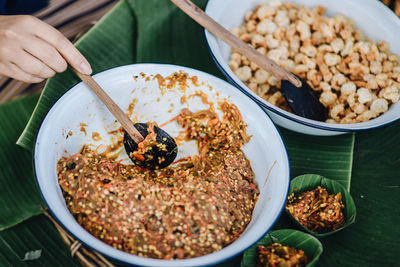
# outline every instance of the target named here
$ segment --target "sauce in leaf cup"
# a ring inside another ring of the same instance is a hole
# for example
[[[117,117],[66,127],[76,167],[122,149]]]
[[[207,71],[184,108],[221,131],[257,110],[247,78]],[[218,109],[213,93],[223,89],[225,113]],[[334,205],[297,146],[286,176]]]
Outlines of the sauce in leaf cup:
[[[297,177],[291,181],[288,200],[286,206],[286,211],[291,219],[293,219],[300,228],[317,237],[323,237],[344,229],[355,221],[356,209],[353,199],[347,190],[339,183],[335,181],[316,174],[306,174]]]
[[[294,248],[299,250],[303,250],[308,259],[307,267],[315,266],[319,258],[323,251],[323,247],[319,240],[312,236],[303,232],[295,230],[289,229],[283,229],[281,230],[271,231],[249,249],[245,251],[241,264],[242,267],[251,267],[256,266],[257,262],[258,252],[258,246],[266,246],[270,244],[277,243]]]

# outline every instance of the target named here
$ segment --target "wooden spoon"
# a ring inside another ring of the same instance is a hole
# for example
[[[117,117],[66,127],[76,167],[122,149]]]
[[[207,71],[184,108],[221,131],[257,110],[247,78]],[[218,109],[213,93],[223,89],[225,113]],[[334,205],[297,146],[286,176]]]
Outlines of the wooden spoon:
[[[233,48],[263,69],[267,71],[282,81],[282,90],[289,106],[290,106],[295,114],[307,118],[320,121],[325,121],[327,117],[327,110],[319,101],[315,92],[306,82],[262,54],[241,40],[223,27],[210,17],[198,7],[189,0],[170,0],[179,8],[194,20],[209,31],[221,39]]]
[[[156,136],[156,144],[152,145],[151,148],[144,153],[138,152],[138,144],[142,142],[148,134],[151,125],[147,123],[139,123],[133,124],[130,119],[109,96],[101,87],[90,75],[86,75],[74,70],[76,74],[99,98],[122,126],[125,131],[124,138],[124,146],[128,155],[135,164],[150,169],[157,169],[166,167],[173,162],[177,154],[177,146],[175,140],[170,135],[160,128],[155,126],[152,126]]]

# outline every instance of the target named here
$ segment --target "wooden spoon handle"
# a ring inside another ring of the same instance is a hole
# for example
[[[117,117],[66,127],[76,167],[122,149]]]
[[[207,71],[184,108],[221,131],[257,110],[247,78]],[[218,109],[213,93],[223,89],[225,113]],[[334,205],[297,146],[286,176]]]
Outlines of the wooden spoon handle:
[[[108,95],[94,79],[90,75],[86,75],[74,70],[77,75],[100,99],[108,109],[114,116],[126,131],[137,144],[144,140],[144,138],[134,126],[134,125],[130,119]]]
[[[247,44],[234,35],[219,24],[189,0],[170,0],[172,2],[189,16],[202,26],[215,35],[224,41],[233,48],[263,69],[269,72],[281,80],[287,80],[297,87],[301,87],[302,83],[295,75],[288,71]]]

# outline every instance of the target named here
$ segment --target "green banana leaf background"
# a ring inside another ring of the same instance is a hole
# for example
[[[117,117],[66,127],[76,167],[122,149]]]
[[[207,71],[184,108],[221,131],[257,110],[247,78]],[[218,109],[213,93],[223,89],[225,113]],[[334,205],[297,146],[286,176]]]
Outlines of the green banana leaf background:
[[[343,230],[320,240],[325,250],[318,261],[320,266],[397,266],[400,261],[400,207],[400,121],[391,125],[374,130],[331,137],[307,136],[279,128],[287,148],[291,164],[291,172],[292,178],[305,173],[315,173],[337,181],[350,191],[357,209],[356,222]],[[45,115],[60,96],[79,81],[69,70],[56,76],[48,81],[41,95],[33,95],[0,105],[0,266],[79,266],[79,262],[70,256],[70,251],[62,241],[53,225],[40,211],[38,206],[43,204],[33,176],[32,163],[32,150],[36,134]],[[188,66],[222,77],[209,54],[204,38],[203,29],[166,0],[122,0],[75,44],[92,64],[95,73],[117,66],[143,62],[158,62]],[[290,228],[300,230],[283,212],[273,229]],[[42,249],[41,257],[31,261],[23,261],[25,253]],[[220,265],[226,266],[240,266],[241,255]],[[207,1],[199,0],[196,4],[204,8]]]

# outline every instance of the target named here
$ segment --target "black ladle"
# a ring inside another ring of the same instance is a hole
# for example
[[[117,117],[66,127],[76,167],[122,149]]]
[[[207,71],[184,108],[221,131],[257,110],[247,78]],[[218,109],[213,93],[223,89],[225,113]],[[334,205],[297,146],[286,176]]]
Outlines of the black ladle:
[[[153,131],[155,132],[156,136],[156,141],[157,145],[153,145],[144,155],[143,153],[143,158],[139,158],[132,156],[135,151],[138,151],[138,143],[131,138],[127,132],[125,132],[123,141],[125,149],[127,153],[135,164],[150,169],[158,169],[166,167],[173,162],[177,155],[177,145],[174,139],[166,132],[160,128],[147,123],[137,123],[133,125],[140,133],[143,136],[147,136],[149,133],[149,127],[153,127]]]
[[[151,124],[145,123],[139,123],[133,124],[129,118],[109,96],[91,76],[80,73],[75,70],[75,72],[80,79],[95,93],[123,127],[125,131],[123,143],[126,151],[128,155],[135,164],[150,169],[158,169],[166,167],[175,160],[177,153],[177,146],[175,140],[170,135],[160,128],[155,126],[152,126],[156,136],[156,143],[143,153],[138,150],[138,144],[144,141],[145,137],[148,135],[148,131]],[[136,157],[134,156],[134,152],[138,153]]]
[[[325,121],[327,118],[328,112],[326,108],[322,105],[317,96],[315,92],[305,80],[298,77],[302,82],[302,86],[299,88],[294,85],[286,80],[281,80],[281,85],[285,99],[288,104],[295,114],[303,117],[319,121]]]
[[[241,40],[223,27],[210,17],[198,7],[189,0],[170,0],[179,8],[202,26],[225,42],[248,59],[256,64],[261,68],[267,71],[282,81],[282,91],[289,105],[295,114],[306,118],[321,121],[325,121],[327,117],[327,110],[319,101],[313,89],[305,81],[300,79],[295,75],[282,67],[253,48]]]

